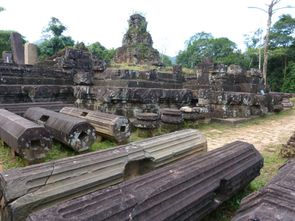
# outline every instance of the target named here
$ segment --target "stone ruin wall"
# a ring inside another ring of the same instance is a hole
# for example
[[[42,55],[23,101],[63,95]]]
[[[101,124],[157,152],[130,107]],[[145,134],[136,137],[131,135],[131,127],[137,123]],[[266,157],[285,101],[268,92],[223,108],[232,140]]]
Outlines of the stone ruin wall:
[[[208,64],[200,64],[197,68],[195,74],[186,77],[186,82],[184,83],[184,87],[194,90],[198,98],[197,106],[201,107],[211,114],[211,117],[225,118],[232,117],[249,117],[253,115],[261,115],[268,112],[279,111],[283,108],[280,104],[282,100],[282,96],[279,94],[266,93],[261,72],[256,69],[244,70],[239,66],[235,65],[225,66],[225,65],[206,63]]]
[[[154,70],[150,71],[136,71],[112,69],[106,69],[106,71],[94,74],[94,85],[84,86],[75,86],[75,97],[77,97],[77,103],[79,107],[86,107],[92,109],[97,109],[106,112],[121,114],[130,117],[134,116],[140,112],[159,112],[160,108],[169,107],[174,108],[178,108],[189,105],[193,98],[193,95],[191,90],[184,89],[182,84],[183,80],[182,74],[159,73]]]
[[[61,70],[57,70],[53,68],[33,66],[27,65],[20,65],[8,64],[0,63],[0,103],[10,103],[33,102],[42,102],[61,101],[71,103],[75,100],[73,96],[73,76],[71,73]]]
[[[198,66],[194,74],[183,75],[181,68],[174,68],[173,73],[164,73],[158,70],[136,71],[112,68],[106,68],[106,63],[102,60],[98,59],[86,50],[85,45],[80,45],[75,49],[65,49],[57,54],[48,61],[33,66],[20,64],[18,60],[15,64],[5,63],[6,59],[0,64],[0,102],[4,103],[61,101],[69,103],[74,103],[79,107],[85,107],[90,109],[132,117],[141,112],[159,112],[161,108],[180,108],[184,106],[196,107],[198,112],[208,117],[249,117],[253,115],[260,115],[270,111],[278,111],[280,107],[281,95],[264,93],[263,80],[260,72],[254,69],[246,71],[235,65],[228,66],[222,65],[216,65],[206,61]],[[151,35],[146,31],[147,23],[144,17],[136,14],[130,17],[128,30],[123,39],[123,46],[117,50],[115,61],[126,62],[121,60],[120,51],[123,47],[129,49],[123,53],[131,59],[137,58],[135,62],[148,64],[155,63],[159,64],[158,52],[154,54],[153,58],[139,57],[135,53],[127,54],[137,44],[145,46],[146,50],[153,52]],[[15,48],[12,58],[16,58],[15,54],[24,52],[22,47],[19,51]]]
[[[280,95],[266,93],[262,95],[260,90],[264,90],[261,73],[253,69],[246,71],[236,66],[213,65],[204,67],[199,67],[194,75],[183,75],[179,72],[173,73],[162,73],[155,70],[147,71],[140,71],[124,70],[108,68],[102,72],[101,69],[97,68],[86,54],[78,50],[71,49],[49,65],[42,64],[33,66],[24,65],[0,64],[0,103],[58,101],[70,103],[75,102],[77,106],[132,117],[141,112],[158,112],[162,108],[180,108],[184,106],[198,107],[201,113],[206,113],[208,117],[247,117],[264,114],[270,111],[275,111],[282,99]]]

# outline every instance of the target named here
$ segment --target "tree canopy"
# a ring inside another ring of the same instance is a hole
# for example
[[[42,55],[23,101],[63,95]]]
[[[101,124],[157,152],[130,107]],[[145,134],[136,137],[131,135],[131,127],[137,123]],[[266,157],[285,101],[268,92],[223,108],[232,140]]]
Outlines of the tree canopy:
[[[233,42],[227,38],[223,37],[219,38],[214,38],[211,33],[200,32],[191,37],[187,42],[186,50],[180,52],[177,57],[176,61],[177,63],[189,68],[193,68],[198,64],[205,58],[210,58],[216,63],[231,64],[235,63],[240,65],[245,66],[245,62],[241,59],[242,55],[240,51],[237,49],[237,45]]]
[[[115,49],[108,49],[106,48],[98,42],[94,42],[96,43],[91,44],[88,46],[87,47],[90,52],[94,55],[101,59],[105,60],[108,64],[111,61],[115,54]]]
[[[69,36],[65,36],[64,37],[63,32],[68,29],[61,23],[59,19],[52,17],[48,25],[43,32],[45,38],[39,46],[40,55],[41,59],[44,59],[51,56],[55,54],[59,51],[67,47],[70,47],[74,46],[74,40]]]

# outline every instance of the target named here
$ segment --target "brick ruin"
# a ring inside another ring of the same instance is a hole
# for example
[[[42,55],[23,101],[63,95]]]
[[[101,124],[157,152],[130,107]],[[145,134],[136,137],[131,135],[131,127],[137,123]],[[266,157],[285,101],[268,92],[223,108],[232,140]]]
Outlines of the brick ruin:
[[[12,64],[4,59],[0,64],[0,100],[2,104],[9,103],[32,102],[51,102],[58,101],[75,104],[77,106],[109,113],[113,113],[130,117],[135,117],[137,113],[148,112],[160,113],[160,109],[167,108],[180,108],[184,106],[192,107],[199,114],[211,118],[243,118],[267,113],[273,111],[279,111],[283,108],[280,103],[282,99],[280,94],[266,93],[261,73],[257,69],[245,70],[236,65],[227,66],[219,64],[214,64],[207,59],[195,69],[193,74],[183,74],[181,67],[174,67],[171,72],[163,71],[158,65],[142,71],[130,70],[128,68],[106,67],[106,63],[91,54],[83,44],[76,48],[68,48],[60,52],[48,61],[35,64],[37,65]],[[146,31],[147,23],[143,16],[136,14],[130,17],[128,30],[123,39],[123,46],[117,49],[114,61],[148,65],[159,64],[159,53],[153,48],[151,35]],[[154,55],[151,57],[139,57],[136,50],[131,53],[136,45],[143,45],[149,53],[141,53],[145,55]],[[23,49],[18,50],[19,41],[13,48],[13,57]]]
[[[114,60],[117,63],[127,63],[136,65],[140,64],[161,65],[159,52],[151,46],[154,44],[152,38],[149,32],[147,32],[147,22],[145,18],[139,14],[131,15],[129,21],[128,20],[129,27],[126,33],[123,38],[122,47],[118,48],[115,55]]]

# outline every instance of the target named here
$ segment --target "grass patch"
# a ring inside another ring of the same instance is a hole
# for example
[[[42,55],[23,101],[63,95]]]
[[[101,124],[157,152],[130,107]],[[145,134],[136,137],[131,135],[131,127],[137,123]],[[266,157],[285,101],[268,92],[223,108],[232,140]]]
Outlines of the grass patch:
[[[44,160],[46,162],[54,160],[56,160],[72,156],[76,155],[75,151],[69,148],[71,147],[68,147],[58,142],[54,141],[53,144],[52,148],[47,154]]]
[[[272,177],[276,175],[279,169],[287,160],[280,157],[279,152],[281,145],[268,145],[264,152],[261,153],[264,159],[264,166],[261,170],[261,175],[255,179],[244,189],[225,202],[216,210],[206,217],[205,216],[204,221],[230,221],[231,219],[239,208],[241,200],[246,196],[255,191],[257,191],[266,185],[270,181]]]
[[[104,140],[102,141],[93,143],[90,149],[90,151],[97,151],[106,149],[111,148],[117,145],[113,142],[109,140]]]
[[[6,170],[8,169],[20,167],[24,167],[27,164],[26,161],[21,158],[17,156],[14,159],[11,153],[11,148],[3,144],[5,143],[1,141],[0,144],[0,160],[3,168],[2,169]]]

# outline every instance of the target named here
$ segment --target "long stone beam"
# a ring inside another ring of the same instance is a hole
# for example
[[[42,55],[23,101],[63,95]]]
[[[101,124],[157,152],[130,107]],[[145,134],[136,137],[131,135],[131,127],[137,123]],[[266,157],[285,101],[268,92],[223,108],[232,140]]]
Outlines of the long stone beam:
[[[123,181],[137,175],[143,174],[149,171],[185,157],[206,152],[207,150],[207,143],[205,138],[198,130],[188,129],[147,139],[104,151],[100,151],[89,153],[54,161],[30,166],[22,168],[13,169],[0,173],[0,189],[3,195],[2,198],[3,206],[2,211],[2,221],[7,220],[24,220],[27,215],[35,210],[66,199],[70,199]]]
[[[87,121],[76,117],[66,115],[42,108],[38,107],[34,107],[27,109],[24,115],[27,118],[35,122],[45,126],[51,133],[54,138],[59,141],[70,147],[77,152],[85,151],[85,150],[89,149],[96,139],[96,135],[94,127],[90,125]]]
[[[78,220],[94,220],[98,221],[103,220],[155,220],[159,221],[168,220],[188,220],[197,221],[202,219],[206,215],[215,209],[224,201],[246,185],[258,175],[263,163],[262,157],[252,144],[237,141],[229,144],[200,156],[196,156],[178,162],[174,164],[149,173],[130,181],[102,190],[97,191],[65,202],[57,204],[45,209],[32,213],[27,220],[32,221],[50,221],[55,220],[62,221],[69,220],[73,221]]]
[[[6,110],[0,108],[0,139],[13,149],[11,150],[29,162],[35,161],[44,158],[47,151],[51,148],[52,144],[50,133],[44,127],[39,125],[24,118]]]
[[[130,127],[128,118],[125,117],[112,114],[105,113],[97,111],[93,111],[85,109],[81,109],[72,107],[65,107],[60,110],[60,113],[62,113],[77,117],[84,119],[90,123],[96,130],[97,133],[102,137],[116,141],[118,143],[126,143],[130,135]]]
[[[253,193],[242,200],[240,208],[236,214],[232,221],[256,220],[263,221],[290,221],[295,219],[295,161],[293,160],[284,165],[279,171],[278,173],[265,187],[258,191]]]

